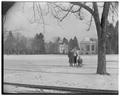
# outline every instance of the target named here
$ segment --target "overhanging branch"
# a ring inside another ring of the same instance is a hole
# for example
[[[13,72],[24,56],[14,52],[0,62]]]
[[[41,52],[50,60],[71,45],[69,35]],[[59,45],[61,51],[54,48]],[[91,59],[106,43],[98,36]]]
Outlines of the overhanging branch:
[[[55,6],[63,11],[68,12],[68,11],[72,13],[74,13],[79,12],[80,8],[74,11],[75,10],[72,10],[66,9],[56,4],[55,5]]]
[[[91,17],[88,29],[86,30],[89,31],[90,30],[92,22],[92,14]]]
[[[64,15],[60,21],[62,21],[66,16],[67,18],[67,16],[72,8],[73,8],[73,4],[68,11],[67,14]]]
[[[80,6],[87,10],[89,12],[90,12],[93,16],[94,12],[91,8],[86,5],[81,3],[82,2],[70,2],[71,4]]]
[[[103,11],[101,19],[101,26],[102,28],[106,27],[106,21],[108,16],[110,5],[110,3],[109,2],[105,2],[104,4]]]

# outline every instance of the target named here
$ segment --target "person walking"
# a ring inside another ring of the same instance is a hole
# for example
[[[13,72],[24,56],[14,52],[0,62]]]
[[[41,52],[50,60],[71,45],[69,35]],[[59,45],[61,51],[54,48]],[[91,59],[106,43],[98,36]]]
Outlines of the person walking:
[[[70,49],[68,53],[69,61],[70,66],[73,66],[74,60],[73,51],[71,50]]]
[[[82,59],[78,53],[77,60],[78,65],[76,66],[81,67],[82,67]]]
[[[74,66],[78,65],[77,64],[77,50],[78,49],[74,48],[74,57],[73,55],[74,61]]]

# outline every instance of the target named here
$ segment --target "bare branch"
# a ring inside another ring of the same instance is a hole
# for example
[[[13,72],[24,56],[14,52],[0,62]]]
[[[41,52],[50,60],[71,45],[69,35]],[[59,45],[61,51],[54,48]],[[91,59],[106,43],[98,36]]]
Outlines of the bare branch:
[[[51,12],[54,17],[61,22],[62,21],[66,18],[65,17],[69,16],[68,15],[71,11],[73,7],[73,5],[69,7],[71,8],[67,9],[61,7],[56,4],[53,4],[54,9],[51,8]],[[63,13],[63,16],[60,16],[60,14],[62,14]],[[52,6],[52,3],[51,4]],[[57,10],[56,11],[56,9],[57,9]],[[53,10],[54,10],[54,11],[53,12]],[[63,10],[64,10],[65,11],[63,11]],[[65,13],[66,13],[66,14],[65,15]]]
[[[97,35],[100,36],[101,32],[100,34],[101,30],[101,27],[100,22],[101,24],[98,11],[98,7],[96,2],[93,2],[94,15],[93,13],[93,15],[96,26],[97,31]],[[100,27],[97,27],[98,26]],[[100,31],[100,32],[99,33],[99,31]]]
[[[88,29],[86,30],[89,31],[90,30],[92,22],[92,14],[91,17]]]
[[[94,14],[94,12],[91,8],[86,5],[85,6],[85,2],[84,4],[80,2],[70,2],[71,4],[81,6],[82,7],[92,14]]]
[[[33,1],[33,6],[34,18],[35,20],[35,5]]]
[[[47,10],[46,15],[49,14],[49,9],[50,11],[49,7],[49,3],[47,3]]]
[[[28,19],[27,20],[32,24],[36,22],[36,12],[35,7],[35,3],[33,1],[33,8],[32,6],[33,12],[33,21]],[[32,19],[32,18],[31,17],[31,19]]]
[[[67,16],[72,8],[73,8],[73,4],[68,11],[67,14],[64,15],[60,21],[63,21],[66,16],[67,18]]]
[[[84,19],[81,17],[81,11],[82,7],[80,6],[78,13],[79,19],[82,20]]]
[[[43,15],[42,10],[40,4],[38,4],[38,6],[40,10],[42,20],[43,24],[43,31],[45,34],[45,24]]]
[[[81,13],[81,9],[83,8],[81,6],[77,9],[76,10],[73,10],[74,5],[73,7],[71,6],[70,8],[67,8],[67,9],[64,7],[54,3],[55,6],[55,8],[62,10],[63,12],[68,12],[69,11],[70,13],[73,13],[75,15],[76,12],[77,16],[79,16],[79,18],[80,20],[83,20],[80,13]],[[70,8],[72,9],[70,10]],[[73,4],[72,5],[73,5]],[[72,7],[72,8],[71,7]],[[58,18],[57,19],[58,19]]]
[[[91,13],[91,17],[88,29],[86,30],[89,31],[90,30],[92,23],[92,19],[93,17]],[[92,9],[93,11],[93,7],[92,5]]]
[[[66,9],[56,4],[54,4],[55,6],[63,11],[68,11],[66,12],[71,11],[69,12],[74,13],[79,12],[80,8],[74,11],[75,10],[72,10]]]
[[[59,18],[58,13],[54,8],[54,12],[53,11],[51,6],[50,10],[51,8],[51,13],[53,17],[60,21],[60,16]],[[54,13],[55,12],[55,15]]]
[[[104,28],[106,27],[106,23],[105,23],[107,19],[109,11],[110,6],[110,2],[105,2],[104,4],[103,11],[101,19],[102,24],[101,22],[101,27]]]
[[[4,15],[3,19],[3,23],[4,25],[7,18],[7,15]]]
[[[117,17],[118,17],[118,12],[116,11],[110,6],[110,7],[109,11],[110,10],[109,14],[113,13],[111,14]]]
[[[110,11],[117,16],[118,16],[118,5],[115,4],[117,3],[113,4],[115,3],[110,3]]]

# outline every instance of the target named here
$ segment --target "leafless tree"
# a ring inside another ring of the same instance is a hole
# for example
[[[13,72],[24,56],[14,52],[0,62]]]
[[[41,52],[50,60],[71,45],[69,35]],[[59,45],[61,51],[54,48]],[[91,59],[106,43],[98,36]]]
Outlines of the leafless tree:
[[[84,18],[80,15],[82,15],[82,11],[83,9],[87,11],[91,14],[91,17],[89,27],[88,29],[89,31],[93,18],[96,26],[96,27],[98,39],[98,59],[97,74],[101,74],[105,75],[106,73],[107,75],[110,73],[107,73],[106,68],[106,56],[105,58],[106,51],[106,47],[105,49],[106,43],[105,44],[106,40],[106,26],[109,14],[111,14],[115,17],[116,16],[117,18],[118,14],[118,2],[101,2],[104,4],[99,4],[96,2],[64,2],[66,3],[60,2],[48,2],[49,8],[47,9],[52,11],[50,11],[55,18],[61,22],[62,21],[70,14],[72,13],[73,14],[79,17],[80,21],[81,20]],[[102,14],[99,13],[99,8],[102,8]],[[101,19],[100,17],[101,15]],[[65,5],[67,6],[64,6]]]

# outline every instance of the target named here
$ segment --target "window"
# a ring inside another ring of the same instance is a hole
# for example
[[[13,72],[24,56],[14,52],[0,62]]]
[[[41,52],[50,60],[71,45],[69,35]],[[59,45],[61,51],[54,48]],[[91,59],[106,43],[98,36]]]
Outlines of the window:
[[[92,51],[94,51],[95,47],[94,49],[94,45],[92,45]]]
[[[90,46],[88,45],[86,45],[86,50],[89,51],[90,50]]]

